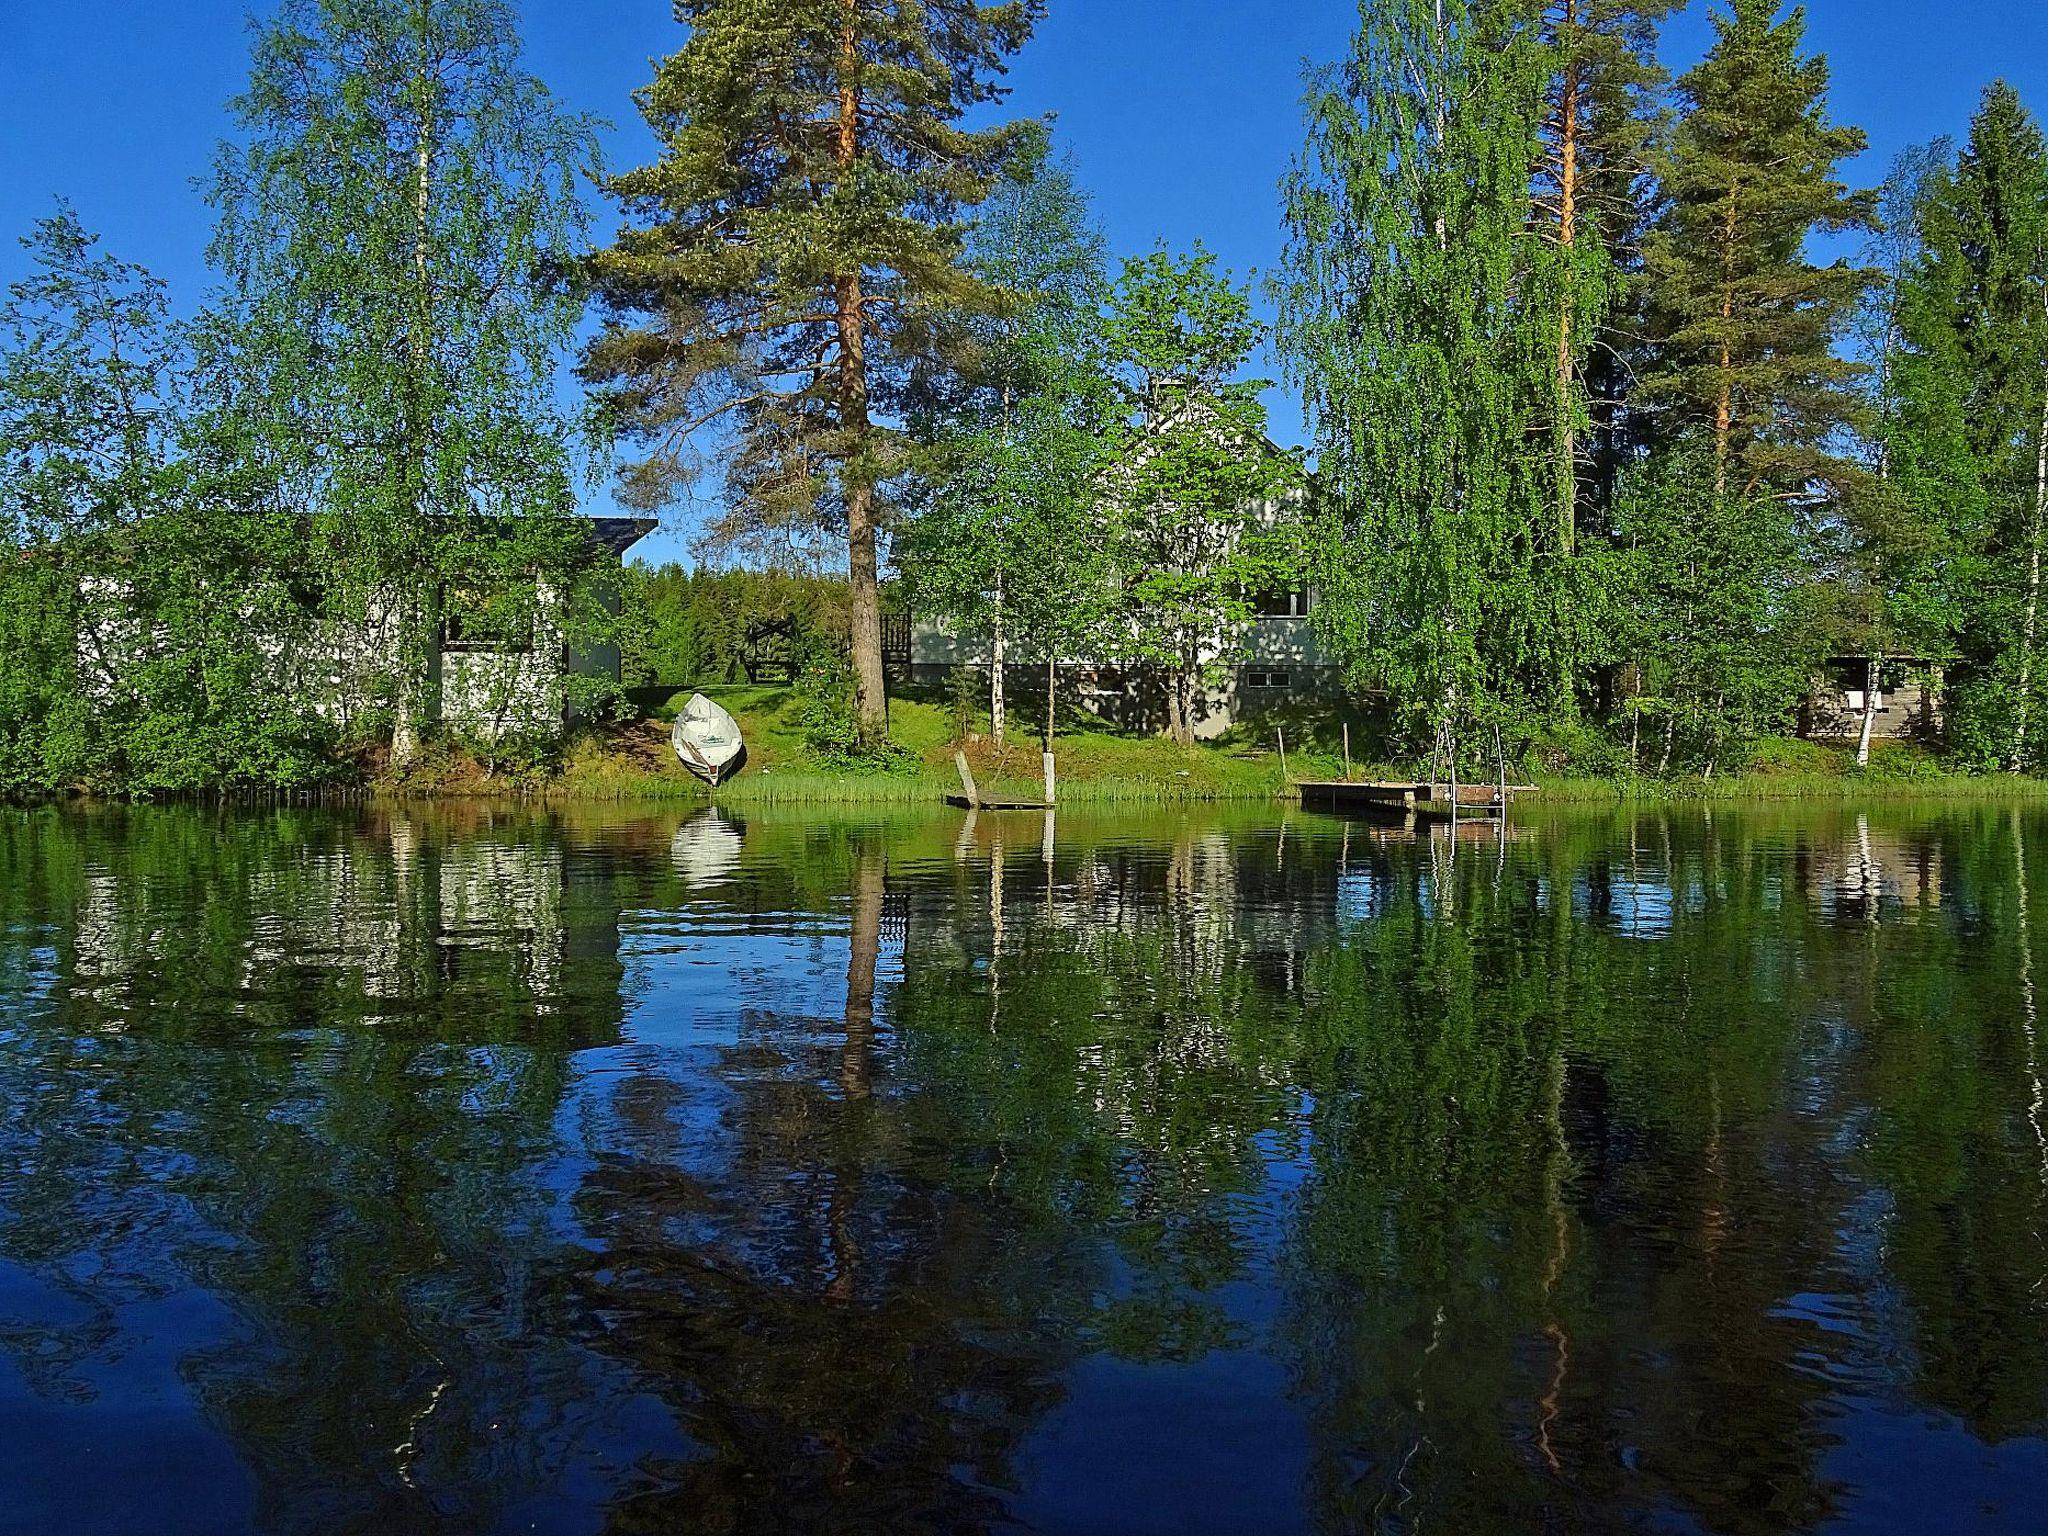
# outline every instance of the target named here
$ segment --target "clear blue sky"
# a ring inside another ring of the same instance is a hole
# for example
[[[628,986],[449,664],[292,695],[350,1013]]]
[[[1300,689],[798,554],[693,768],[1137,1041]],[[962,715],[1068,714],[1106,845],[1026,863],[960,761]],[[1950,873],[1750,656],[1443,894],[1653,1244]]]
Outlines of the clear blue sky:
[[[1239,272],[1272,267],[1281,246],[1276,185],[1299,141],[1298,100],[1302,61],[1335,57],[1357,21],[1350,0],[1052,0],[1049,18],[1013,70],[1013,111],[1057,114],[1061,138],[1076,154],[1115,247],[1126,252],[1202,239]],[[206,287],[207,214],[190,185],[229,126],[223,106],[244,82],[248,16],[267,12],[269,0],[3,0],[0,24],[0,282],[22,268],[15,236],[63,194],[118,253],[170,280],[182,308],[195,307]],[[1961,134],[1981,87],[2002,73],[2040,110],[2048,110],[2048,5],[2023,0],[1812,0],[1808,38],[1834,65],[1836,119],[1866,128],[1873,146],[1858,174],[1874,182],[1899,148],[1941,134]],[[530,64],[573,106],[610,118],[609,152],[615,164],[637,163],[651,147],[629,97],[682,35],[665,0],[522,0]],[[1682,69],[1705,46],[1708,0],[1695,0],[1667,31],[1666,62]],[[1299,411],[1278,391],[1272,400],[1276,437],[1299,438]],[[671,535],[653,545],[658,555],[680,546]]]

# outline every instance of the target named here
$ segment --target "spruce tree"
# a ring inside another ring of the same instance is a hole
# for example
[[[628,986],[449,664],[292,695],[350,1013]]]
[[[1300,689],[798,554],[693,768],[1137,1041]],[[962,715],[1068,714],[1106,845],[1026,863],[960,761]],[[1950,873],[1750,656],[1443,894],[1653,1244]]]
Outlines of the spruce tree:
[[[702,430],[727,427],[727,537],[835,525],[844,529],[851,586],[851,643],[859,733],[872,746],[886,734],[877,561],[884,485],[904,467],[884,421],[904,410],[916,366],[933,362],[933,315],[995,305],[1001,296],[965,264],[960,213],[980,203],[1035,150],[1036,124],[964,128],[961,121],[1001,97],[1000,70],[1036,24],[1042,1],[676,0],[689,36],[638,100],[663,149],[657,162],[608,181],[631,225],[589,268],[612,322],[586,355],[585,375],[603,388],[620,433],[647,453],[631,482],[642,499],[659,503],[685,483]]]
[[[1807,259],[1807,243],[1814,233],[1858,229],[1868,222],[1871,200],[1848,190],[1836,168],[1865,147],[1861,131],[1835,126],[1827,116],[1828,67],[1823,57],[1803,55],[1804,13],[1798,9],[1777,20],[1778,0],[1729,0],[1729,9],[1715,16],[1716,41],[1704,60],[1679,80],[1681,116],[1662,176],[1664,214],[1645,245],[1653,359],[1637,403],[1654,415],[1660,439],[1705,445],[1718,494],[1802,500],[1817,486],[1841,482],[1847,469],[1830,442],[1858,412],[1852,388],[1860,368],[1835,350],[1869,279],[1846,261],[1820,266]]]
[[[1953,743],[1965,756],[2019,770],[2042,759],[2038,709],[2042,568],[2048,511],[2048,143],[2013,88],[2000,82],[1988,90],[1956,169],[1935,184],[1922,215],[1927,252],[1902,285],[1899,325],[1906,345],[1897,365],[1896,406],[1886,446],[1899,494],[1945,539],[1944,559],[1955,580],[1958,663],[1951,692],[1950,729]]]

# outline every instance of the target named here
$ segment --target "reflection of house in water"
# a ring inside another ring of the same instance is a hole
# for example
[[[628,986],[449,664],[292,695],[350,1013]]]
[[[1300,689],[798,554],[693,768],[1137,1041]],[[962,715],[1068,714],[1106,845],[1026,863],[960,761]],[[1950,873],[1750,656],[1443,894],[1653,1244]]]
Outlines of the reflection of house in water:
[[[1924,829],[1911,837],[1872,828],[1868,815],[1858,815],[1853,833],[1833,843],[1801,846],[1800,865],[1808,898],[1825,917],[1873,922],[1885,911],[1937,910],[1943,905],[1942,847],[1938,837]]]
[[[489,1012],[553,1014],[571,1000],[599,1005],[616,1021],[621,974],[618,902],[602,884],[579,877],[559,838],[539,839],[522,823],[455,830],[397,813],[287,859],[268,862],[251,877],[250,905],[256,916],[246,945],[241,986],[246,993],[275,989],[280,978],[296,974],[354,981],[367,1004],[423,1004],[458,992],[472,997]]]
[[[1178,976],[1214,978],[1244,967],[1262,981],[1291,990],[1298,979],[1301,957],[1330,943],[1339,926],[1341,847],[1327,836],[1304,836],[1290,829],[1252,833],[1190,828],[1170,843],[1054,845],[1037,820],[991,816],[967,831],[955,852],[964,877],[958,898],[942,902],[923,892],[908,912],[909,941],[916,946],[944,943],[965,959],[983,958],[1035,924],[1059,930],[1081,945],[1149,936],[1170,945]]]

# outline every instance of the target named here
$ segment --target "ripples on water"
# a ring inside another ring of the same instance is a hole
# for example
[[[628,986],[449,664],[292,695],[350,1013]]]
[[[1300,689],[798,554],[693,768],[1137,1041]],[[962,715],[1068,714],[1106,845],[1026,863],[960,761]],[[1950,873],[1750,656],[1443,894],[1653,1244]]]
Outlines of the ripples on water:
[[[2048,1130],[2036,968],[2045,822],[1997,811],[1560,818],[1451,842],[1298,815],[831,820],[624,812],[220,813],[0,813],[0,1528],[9,1531],[1492,1532],[2038,1531],[2048,1482]]]

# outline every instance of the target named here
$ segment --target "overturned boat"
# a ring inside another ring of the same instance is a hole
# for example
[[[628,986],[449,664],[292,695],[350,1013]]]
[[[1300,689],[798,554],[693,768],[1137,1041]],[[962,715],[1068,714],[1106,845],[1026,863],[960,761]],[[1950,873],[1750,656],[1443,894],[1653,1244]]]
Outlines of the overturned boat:
[[[672,745],[686,768],[714,787],[738,770],[744,759],[744,745],[738,725],[727,711],[701,694],[695,694],[675,720],[671,735]]]

